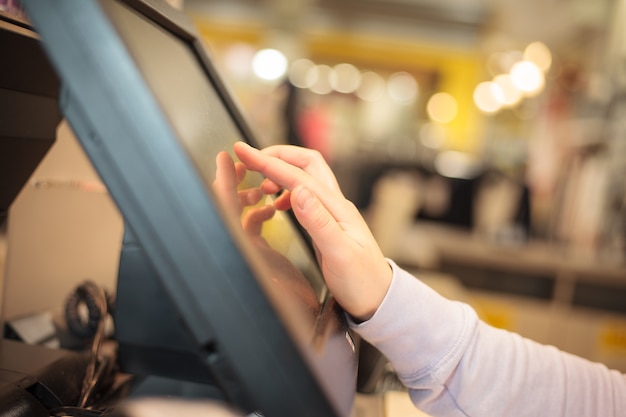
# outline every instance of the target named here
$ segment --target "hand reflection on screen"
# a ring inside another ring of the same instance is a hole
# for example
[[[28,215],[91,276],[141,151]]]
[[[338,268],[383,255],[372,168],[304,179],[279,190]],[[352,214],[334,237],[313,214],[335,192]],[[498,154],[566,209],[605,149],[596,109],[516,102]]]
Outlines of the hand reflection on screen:
[[[216,175],[213,185],[213,189],[226,210],[239,218],[243,230],[253,245],[269,265],[273,280],[284,290],[296,295],[317,317],[320,311],[320,303],[316,296],[313,288],[303,274],[284,256],[269,245],[262,235],[263,225],[275,216],[277,209],[281,209],[284,198],[278,197],[275,201],[268,196],[279,191],[276,186],[267,182],[263,183],[258,187],[245,188],[241,186],[247,171],[244,165],[234,161],[230,154],[224,151],[218,154],[216,158]]]

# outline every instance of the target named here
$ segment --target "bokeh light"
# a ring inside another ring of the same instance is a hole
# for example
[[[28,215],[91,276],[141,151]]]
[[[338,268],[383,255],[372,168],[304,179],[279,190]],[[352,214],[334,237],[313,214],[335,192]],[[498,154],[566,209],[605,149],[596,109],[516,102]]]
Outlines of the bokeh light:
[[[311,60],[302,58],[297,60],[292,63],[289,69],[288,76],[290,82],[296,87],[304,89],[309,88],[313,85],[316,80],[317,74],[314,69],[315,65]]]
[[[382,99],[385,93],[386,84],[384,78],[375,72],[369,71],[361,73],[360,84],[356,92],[357,96],[364,101],[374,102]]]
[[[255,54],[252,61],[252,66],[254,74],[261,79],[270,81],[277,80],[284,76],[287,72],[288,62],[284,54],[275,49],[262,49]]]
[[[331,67],[327,65],[316,65],[312,70],[312,78],[314,81],[310,87],[310,91],[311,91],[317,94],[324,95],[331,93],[334,90],[330,82],[330,75],[332,71]]]
[[[537,94],[542,90],[545,84],[545,79],[542,71],[537,65],[529,61],[520,61],[513,66],[510,73],[513,82],[515,86],[525,93],[525,95],[530,96]]]
[[[502,108],[502,104],[504,100],[504,94],[501,89],[495,82],[486,81],[478,84],[474,91],[473,97],[476,105],[480,110],[486,113],[494,113],[498,111]]]
[[[522,99],[523,95],[522,91],[516,86],[510,74],[500,74],[494,78],[493,82],[501,88],[502,94],[495,97],[500,100],[503,106],[508,107],[513,107],[519,103]]]
[[[552,55],[548,47],[544,43],[540,42],[533,42],[526,47],[524,51],[524,60],[532,62],[540,69],[545,73],[549,70],[552,64]]]
[[[454,119],[458,112],[458,106],[457,102],[453,96],[444,92],[440,92],[432,95],[427,104],[427,114],[431,120],[440,123],[448,123]]]
[[[330,83],[334,90],[341,93],[352,93],[356,91],[360,83],[360,72],[353,64],[343,63],[333,67],[333,70],[330,74]]]
[[[396,72],[389,77],[387,84],[387,91],[390,97],[395,101],[401,104],[410,104],[416,101],[419,91],[419,87],[414,77],[410,74],[406,72]]]
[[[255,49],[250,45],[243,43],[236,43],[227,49],[224,54],[224,64],[229,74],[235,78],[240,79],[246,79],[250,77],[252,70],[252,63],[255,53]]]

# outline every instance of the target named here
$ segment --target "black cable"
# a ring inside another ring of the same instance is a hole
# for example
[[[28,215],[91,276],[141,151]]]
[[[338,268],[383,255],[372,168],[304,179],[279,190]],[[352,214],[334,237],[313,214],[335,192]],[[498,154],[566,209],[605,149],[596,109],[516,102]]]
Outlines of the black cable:
[[[96,387],[108,368],[109,361],[100,357],[100,349],[105,337],[105,325],[111,301],[104,290],[93,282],[87,281],[78,287],[67,300],[65,312],[68,326],[74,334],[84,339],[92,338],[90,357],[83,381],[77,409],[84,409],[88,403]],[[83,304],[87,309],[87,317],[81,317],[80,307]]]
[[[104,291],[105,303],[103,307],[101,298],[103,290],[91,282],[87,281],[78,287],[68,298],[65,305],[65,318],[70,332],[82,339],[87,339],[95,336],[100,322],[106,315],[108,311],[112,311],[114,301]],[[84,306],[87,310],[87,317],[83,317],[80,306]]]
[[[92,285],[88,288],[96,301],[99,308],[102,313],[99,319],[96,332],[93,339],[92,344],[91,355],[81,392],[81,398],[78,405],[84,407],[87,403],[92,392],[97,383],[102,371],[105,361],[98,362],[100,354],[100,350],[105,334],[105,319],[107,311],[107,298],[105,292],[99,287]]]

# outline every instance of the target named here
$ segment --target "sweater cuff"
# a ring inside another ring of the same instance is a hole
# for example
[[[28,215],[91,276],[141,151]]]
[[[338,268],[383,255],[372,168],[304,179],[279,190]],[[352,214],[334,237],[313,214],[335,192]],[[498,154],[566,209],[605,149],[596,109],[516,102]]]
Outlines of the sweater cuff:
[[[393,273],[392,283],[382,303],[372,318],[364,322],[357,323],[349,318],[350,326],[366,340],[378,349],[386,356],[402,381],[410,388],[419,388],[415,384],[421,384],[430,379],[438,380],[448,374],[461,358],[463,352],[476,328],[478,320],[473,310],[468,306],[462,303],[446,299],[389,260]]]

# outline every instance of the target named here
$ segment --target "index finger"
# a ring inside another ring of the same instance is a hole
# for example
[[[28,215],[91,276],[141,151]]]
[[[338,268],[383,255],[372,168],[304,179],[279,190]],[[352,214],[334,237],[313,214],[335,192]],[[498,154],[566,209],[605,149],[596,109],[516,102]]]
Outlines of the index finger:
[[[315,150],[301,147],[284,145],[274,145],[261,150],[262,153],[273,156],[301,169],[321,181],[329,187],[338,190],[340,189],[339,185],[333,172],[320,152]]]
[[[271,146],[262,150],[256,149],[242,142],[237,142],[234,147],[235,152],[239,158],[249,169],[257,171],[279,185],[291,191],[299,184],[304,184],[311,186],[309,178],[329,189],[340,192],[340,188],[332,171],[319,152],[309,149],[292,146],[282,145]]]

